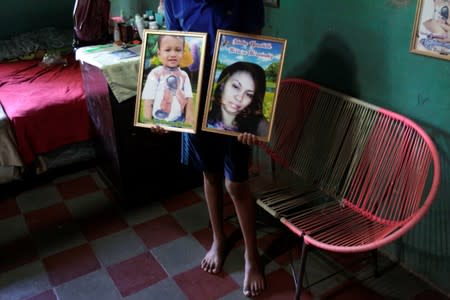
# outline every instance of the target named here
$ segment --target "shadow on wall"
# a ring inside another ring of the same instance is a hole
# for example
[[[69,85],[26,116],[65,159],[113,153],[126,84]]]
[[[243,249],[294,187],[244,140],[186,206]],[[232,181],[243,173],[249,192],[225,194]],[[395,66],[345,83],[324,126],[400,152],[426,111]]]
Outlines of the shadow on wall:
[[[441,179],[438,191],[436,197],[429,210],[424,217],[403,239],[398,242],[400,252],[397,255],[400,262],[413,272],[420,274],[425,278],[441,289],[448,295],[450,295],[450,261],[450,202],[448,201],[450,198],[450,135],[439,129],[421,123],[421,125],[434,141],[440,155],[441,165]]]
[[[321,40],[316,51],[308,57],[302,65],[295,69],[303,71],[299,74],[295,74],[295,76],[309,80],[319,84],[323,86],[343,93],[358,98],[360,93],[356,74],[357,72],[355,59],[351,50],[347,45],[344,40],[334,33],[326,33]]]

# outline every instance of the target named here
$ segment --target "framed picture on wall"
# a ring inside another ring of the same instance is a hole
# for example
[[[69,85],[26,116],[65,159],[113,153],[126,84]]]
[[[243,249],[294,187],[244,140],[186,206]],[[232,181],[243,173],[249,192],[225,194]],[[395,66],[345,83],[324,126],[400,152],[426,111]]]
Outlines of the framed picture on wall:
[[[206,42],[206,33],[184,32],[146,29],[143,33],[143,39],[140,62],[134,120],[134,125],[140,127],[152,127],[159,126],[169,131],[175,131],[195,133],[197,129],[197,122],[199,107],[199,96],[201,90]]]
[[[447,0],[418,0],[414,25],[410,48],[410,52],[414,53],[450,60],[450,19],[449,14],[450,2]]]
[[[265,6],[278,8],[279,6],[279,0],[264,0],[264,2]]]
[[[272,127],[275,108],[287,41],[283,39],[257,35],[252,35],[222,30],[218,30],[216,38],[214,53],[207,94],[205,111],[203,117],[202,130],[228,135],[238,135],[244,132],[255,134],[260,141],[269,141]]]

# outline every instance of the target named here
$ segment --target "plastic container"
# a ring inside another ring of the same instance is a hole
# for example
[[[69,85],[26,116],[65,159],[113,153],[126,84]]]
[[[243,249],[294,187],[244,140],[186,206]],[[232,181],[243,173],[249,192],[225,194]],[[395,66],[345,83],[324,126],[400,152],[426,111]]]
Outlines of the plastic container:
[[[154,29],[152,30],[159,29],[159,26],[157,22],[156,21],[153,21],[149,22],[149,29]]]
[[[137,29],[140,39],[143,40],[143,31],[145,28],[145,24],[143,18],[138,14],[136,14],[135,17],[135,25]]]
[[[160,1],[159,5],[157,9],[157,13],[155,14],[155,18],[157,23],[160,27],[164,27],[164,23],[165,9],[164,2],[165,1],[161,0]]]

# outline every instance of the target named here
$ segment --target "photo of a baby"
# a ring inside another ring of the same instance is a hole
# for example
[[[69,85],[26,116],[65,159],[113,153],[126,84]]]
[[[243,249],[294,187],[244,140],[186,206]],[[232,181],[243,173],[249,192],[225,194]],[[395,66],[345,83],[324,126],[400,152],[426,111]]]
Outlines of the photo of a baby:
[[[169,130],[195,133],[198,108],[197,92],[201,90],[201,84],[198,80],[201,76],[204,52],[205,35],[201,33],[194,33],[145,30],[144,35],[143,49],[141,55],[141,66],[139,74],[139,80],[135,113],[135,126],[148,127],[159,126]]]

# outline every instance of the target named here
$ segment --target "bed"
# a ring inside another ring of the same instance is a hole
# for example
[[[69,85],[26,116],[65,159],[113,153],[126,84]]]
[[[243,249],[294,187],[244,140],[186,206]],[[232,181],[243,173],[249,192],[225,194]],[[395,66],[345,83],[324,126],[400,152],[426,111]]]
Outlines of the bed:
[[[92,158],[94,153],[91,141],[93,137],[93,131],[87,108],[79,63],[75,59],[71,49],[72,33],[51,28],[47,28],[31,33],[27,33],[6,41],[0,41],[0,117],[0,183],[20,179],[23,172],[40,174],[52,168]]]

